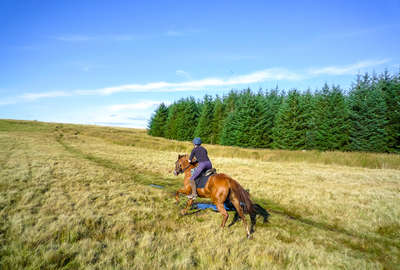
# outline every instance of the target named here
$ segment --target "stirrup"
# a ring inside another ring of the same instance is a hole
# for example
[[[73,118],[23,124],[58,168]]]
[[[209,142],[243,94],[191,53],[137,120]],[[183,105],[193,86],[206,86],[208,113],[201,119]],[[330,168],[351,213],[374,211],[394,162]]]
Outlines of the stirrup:
[[[194,194],[191,194],[186,197],[189,199],[195,200],[198,196],[197,194],[193,195]]]

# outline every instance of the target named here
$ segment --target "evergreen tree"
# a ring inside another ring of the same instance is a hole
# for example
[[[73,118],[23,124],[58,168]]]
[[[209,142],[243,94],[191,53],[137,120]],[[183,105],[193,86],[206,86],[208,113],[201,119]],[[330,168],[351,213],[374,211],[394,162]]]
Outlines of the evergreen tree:
[[[386,120],[387,122],[386,127],[386,131],[388,138],[388,151],[400,153],[400,73],[396,76],[391,76],[386,70],[380,77],[377,85],[378,89],[383,92],[387,109],[386,114]]]
[[[340,88],[334,86],[331,90],[326,83],[321,92],[317,93],[315,97],[314,123],[314,141],[313,148],[321,150],[345,150],[349,142],[349,113],[345,97]]]
[[[168,115],[167,122],[165,130],[165,135],[167,138],[176,140],[178,139],[178,135],[177,124],[179,115],[182,113],[182,107],[178,102],[174,102],[176,103],[171,104],[168,109]]]
[[[301,95],[301,103],[300,103],[302,114],[299,116],[300,122],[303,125],[304,129],[305,142],[304,149],[313,149],[315,142],[315,122],[314,124],[315,119],[314,115],[315,105],[315,99],[313,95],[311,93],[310,89],[308,89],[305,94]]]
[[[350,105],[351,120],[350,149],[354,151],[365,151],[382,152],[387,151],[387,142],[388,140],[385,128],[386,122],[386,114],[387,110],[383,93],[377,86],[374,79],[367,74],[365,74],[362,78],[358,78],[357,82],[351,91],[349,99]]]
[[[230,113],[229,114],[224,123],[224,127],[221,136],[221,143],[225,145],[234,145],[246,147],[267,147],[270,142],[270,138],[268,136],[268,132],[273,124],[272,117],[267,113],[268,107],[265,97],[261,93],[255,95],[248,89],[240,93],[239,97],[235,106],[235,110]]]
[[[148,134],[154,136],[160,137],[164,137],[166,136],[165,131],[167,122],[168,114],[168,107],[163,103],[161,103],[151,118],[148,127]]]
[[[207,95],[204,98],[201,111],[200,116],[198,120],[198,124],[196,128],[194,133],[194,137],[200,137],[204,143],[210,143],[212,138],[213,130],[212,122],[214,113],[214,103],[211,96]]]
[[[258,104],[260,115],[258,116],[258,120],[254,128],[254,132],[252,132],[255,137],[255,147],[268,148],[272,148],[273,140],[273,130],[275,123],[275,119],[280,106],[282,102],[282,97],[278,94],[277,90],[270,91],[272,92],[267,92],[264,96],[260,94],[258,96]]]
[[[194,132],[196,128],[198,123],[199,113],[199,107],[194,98],[190,97],[191,98],[183,99],[179,102],[180,110],[177,119],[176,127],[177,131],[177,139],[180,140],[191,141],[194,137]]]
[[[215,101],[214,110],[212,118],[211,126],[212,132],[211,136],[210,141],[213,144],[221,144],[220,139],[222,131],[224,125],[224,121],[226,117],[225,106],[224,104],[218,96]]]
[[[307,98],[302,97],[297,90],[291,90],[288,94],[278,112],[275,126],[273,132],[274,143],[273,144],[275,148],[295,150],[298,149],[306,149],[306,133],[310,126],[309,112],[307,110]]]

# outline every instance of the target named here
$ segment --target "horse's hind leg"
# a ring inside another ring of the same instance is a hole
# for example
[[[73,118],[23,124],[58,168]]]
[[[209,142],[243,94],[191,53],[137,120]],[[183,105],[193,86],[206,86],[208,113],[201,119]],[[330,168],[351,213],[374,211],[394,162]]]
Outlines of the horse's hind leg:
[[[226,222],[229,216],[223,204],[221,203],[217,203],[215,204],[218,210],[223,216],[222,223],[221,222],[221,227],[224,228]]]
[[[253,233],[254,231],[254,227],[256,223],[256,213],[252,212],[253,213],[250,213],[251,224],[250,233]]]
[[[237,211],[235,211],[235,215],[232,221],[228,226],[229,227],[235,224],[239,218],[239,215]]]
[[[251,234],[246,220],[244,215],[243,210],[238,199],[236,198],[231,198],[231,201],[234,206],[235,207],[238,214],[242,220],[247,233],[247,237],[250,238],[250,234]]]

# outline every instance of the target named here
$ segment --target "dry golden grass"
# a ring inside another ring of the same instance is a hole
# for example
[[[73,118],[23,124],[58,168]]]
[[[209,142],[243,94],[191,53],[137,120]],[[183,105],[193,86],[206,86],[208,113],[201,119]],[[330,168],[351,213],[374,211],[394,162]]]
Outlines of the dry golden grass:
[[[261,204],[271,212],[270,224],[263,224],[258,220],[253,239],[247,240],[242,223],[220,230],[221,215],[208,210],[181,217],[178,211],[184,204],[176,205],[172,193],[182,183],[182,176],[174,177],[171,173],[178,153],[189,153],[191,145],[185,142],[175,142],[147,136],[144,131],[33,122],[0,120],[0,269],[185,269],[189,268],[210,269],[306,269],[313,268],[336,269],[398,269],[400,264],[400,158],[395,155],[356,153],[329,153],[256,150],[217,146],[207,146],[214,165],[218,170],[229,174],[250,190],[253,200]],[[164,189],[150,188],[151,183],[163,185]]]

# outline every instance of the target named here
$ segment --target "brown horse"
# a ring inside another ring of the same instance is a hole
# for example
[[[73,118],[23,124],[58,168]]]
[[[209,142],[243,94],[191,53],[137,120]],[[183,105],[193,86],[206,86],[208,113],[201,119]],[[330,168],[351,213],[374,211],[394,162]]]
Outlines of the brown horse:
[[[204,198],[211,198],[211,200],[216,206],[218,210],[223,216],[221,226],[223,228],[229,216],[224,206],[224,202],[229,199],[235,208],[238,214],[242,220],[247,233],[247,237],[250,237],[256,221],[256,212],[254,208],[248,192],[236,181],[227,175],[222,173],[210,176],[210,177],[204,188],[197,188],[198,196]],[[179,203],[179,194],[184,194],[188,195],[192,193],[190,184],[191,170],[197,166],[197,163],[193,164],[189,163],[187,155],[178,155],[178,159],[175,164],[175,168],[174,175],[184,174],[184,187],[180,189],[176,192],[176,199]],[[248,213],[251,218],[251,228],[250,231],[243,213]],[[193,202],[193,199],[190,199],[187,204],[186,208],[182,210],[182,214],[186,214]]]

